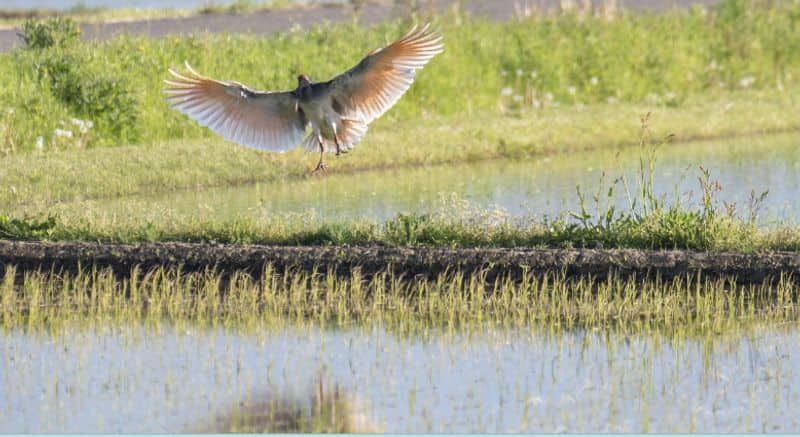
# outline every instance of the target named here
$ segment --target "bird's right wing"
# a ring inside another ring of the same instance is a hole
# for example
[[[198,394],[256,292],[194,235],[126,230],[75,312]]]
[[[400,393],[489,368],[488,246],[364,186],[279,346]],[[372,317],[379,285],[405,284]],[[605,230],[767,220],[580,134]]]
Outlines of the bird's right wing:
[[[170,68],[169,72],[175,77],[164,81],[171,87],[163,89],[172,107],[182,112],[202,125],[208,127],[225,138],[251,148],[280,152],[287,151],[300,143],[305,133],[307,121],[303,113],[298,110],[297,99],[292,92],[264,92],[254,91],[239,83],[230,81],[219,81],[203,77],[192,69],[187,63],[188,74],[180,74]]]

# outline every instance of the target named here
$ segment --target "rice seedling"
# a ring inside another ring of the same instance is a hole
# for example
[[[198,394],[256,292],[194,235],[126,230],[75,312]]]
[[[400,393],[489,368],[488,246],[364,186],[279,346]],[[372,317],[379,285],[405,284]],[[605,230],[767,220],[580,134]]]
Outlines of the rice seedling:
[[[613,325],[673,328],[693,326],[705,329],[720,330],[741,320],[797,321],[799,287],[789,277],[757,285],[738,287],[732,279],[713,280],[695,276],[664,280],[657,278],[643,282],[634,278],[599,281],[590,278],[568,280],[558,274],[541,276],[530,273],[517,281],[502,277],[487,283],[484,274],[444,273],[432,280],[409,280],[390,273],[383,273],[367,278],[356,270],[346,277],[323,271],[293,271],[279,275],[268,266],[258,280],[242,272],[224,276],[215,272],[187,273],[176,269],[134,270],[128,278],[117,277],[110,271],[88,269],[75,274],[56,274],[52,272],[26,272],[19,276],[13,266],[7,266],[0,289],[0,323],[7,329],[15,327],[56,327],[64,323],[89,323],[159,321],[188,322],[233,328],[253,326],[283,326],[287,323],[306,323],[340,326],[350,325],[367,326],[378,324],[402,332],[413,332],[419,329],[450,329],[489,324],[496,327],[519,328],[532,325],[574,329]]]

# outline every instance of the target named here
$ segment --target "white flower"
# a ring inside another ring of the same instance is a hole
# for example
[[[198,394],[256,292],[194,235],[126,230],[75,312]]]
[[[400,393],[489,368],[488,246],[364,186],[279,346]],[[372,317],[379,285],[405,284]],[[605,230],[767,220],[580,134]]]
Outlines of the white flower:
[[[512,98],[513,101],[516,102],[521,102],[523,101],[523,97],[520,95],[514,95]]]
[[[571,86],[567,88],[569,94],[574,95],[577,93],[577,88],[575,86]]]
[[[742,88],[747,88],[751,86],[755,83],[755,77],[751,76],[746,76],[741,79],[739,83]]]
[[[513,89],[509,87],[505,87],[501,89],[501,96],[508,96],[512,95],[513,91]]]
[[[536,79],[538,76],[538,72],[536,71],[531,71],[530,76],[532,79]]]
[[[58,128],[54,130],[54,135],[58,137],[72,138],[73,134],[71,131],[67,130],[59,129]]]
[[[521,69],[517,69],[516,71],[516,75],[517,77],[521,77],[523,74],[523,70]]]
[[[44,148],[44,138],[41,136],[40,136],[36,138],[36,142],[35,145],[36,149],[41,150]]]
[[[552,102],[554,99],[554,97],[552,93],[548,92],[544,94],[545,100],[550,101]]]
[[[9,107],[6,109],[6,113],[9,114],[13,114],[15,113],[15,109],[11,107]]]
[[[599,81],[599,79],[597,77],[593,76],[590,80],[591,85],[596,86],[598,85]]]
[[[89,120],[86,121],[74,118],[72,120],[71,118],[71,123],[77,126],[80,132],[80,133],[84,134],[88,132],[93,126],[93,122]]]
[[[676,94],[670,91],[669,91],[663,95],[666,100],[673,100],[676,98]]]

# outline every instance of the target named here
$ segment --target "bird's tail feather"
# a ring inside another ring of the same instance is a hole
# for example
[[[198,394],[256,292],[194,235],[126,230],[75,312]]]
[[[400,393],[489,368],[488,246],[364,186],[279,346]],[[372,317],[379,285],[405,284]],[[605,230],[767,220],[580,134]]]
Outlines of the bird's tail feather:
[[[341,151],[346,152],[352,149],[355,145],[359,143],[367,131],[367,125],[359,120],[344,118],[342,120],[342,129],[337,134]],[[316,134],[313,133],[309,135],[304,144],[305,149],[309,151],[319,151],[319,142]],[[322,141],[324,150],[328,152],[336,153],[336,141],[323,138]]]

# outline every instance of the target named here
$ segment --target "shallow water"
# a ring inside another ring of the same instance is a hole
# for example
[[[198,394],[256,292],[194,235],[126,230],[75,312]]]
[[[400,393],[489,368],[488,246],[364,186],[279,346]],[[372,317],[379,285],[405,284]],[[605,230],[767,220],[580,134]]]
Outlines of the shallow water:
[[[399,337],[380,328],[325,330],[315,327],[297,327],[238,334],[221,329],[161,326],[73,327],[50,334],[13,330],[0,336],[0,432],[171,432],[214,429],[214,422],[239,404],[288,393],[314,393],[318,377],[346,392],[366,419],[387,432],[618,431],[683,432],[800,432],[800,330],[798,324],[778,325],[765,324],[692,338],[602,330],[561,332],[544,329],[460,331],[454,334],[433,333],[423,337]]]
[[[322,178],[206,190],[177,192],[159,196],[137,197],[60,204],[51,211],[63,216],[115,216],[115,220],[141,222],[151,220],[161,222],[189,217],[205,220],[245,217],[257,220],[280,214],[305,214],[322,221],[335,221],[359,218],[383,221],[400,213],[441,211],[443,206],[453,208],[460,204],[449,199],[466,200],[471,207],[499,211],[510,216],[539,218],[560,216],[581,209],[576,187],[580,186],[585,195],[590,213],[596,211],[593,197],[605,172],[600,209],[605,208],[607,188],[619,176],[625,176],[634,197],[642,152],[641,148],[627,148],[622,150],[564,154],[520,160],[500,160],[470,164],[449,165],[346,174],[336,174],[336,159],[331,159],[331,174]],[[698,178],[701,166],[711,171],[711,179],[720,182],[722,190],[716,194],[718,206],[723,209],[722,201],[734,204],[742,215],[748,216],[748,200],[752,192],[758,194],[769,191],[758,216],[760,224],[767,226],[800,222],[800,202],[796,201],[800,186],[800,134],[783,135],[666,145],[659,148],[655,179],[656,191],[670,203],[700,204],[701,194]],[[618,210],[630,210],[631,205],[621,184],[617,184],[612,202]]]

